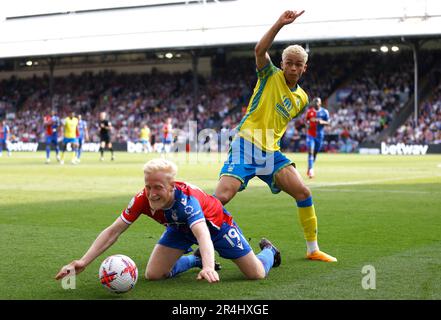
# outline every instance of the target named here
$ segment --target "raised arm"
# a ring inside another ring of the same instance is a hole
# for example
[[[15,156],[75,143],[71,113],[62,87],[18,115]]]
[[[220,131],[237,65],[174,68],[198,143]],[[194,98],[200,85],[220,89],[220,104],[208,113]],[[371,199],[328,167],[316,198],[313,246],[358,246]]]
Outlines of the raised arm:
[[[102,231],[82,258],[78,260],[75,260],[63,267],[61,269],[55,277],[56,280],[60,280],[69,274],[71,269],[75,269],[75,274],[79,274],[81,272],[92,262],[112,245],[116,242],[120,234],[122,234],[130,225],[125,223],[119,216],[114,223]]]
[[[214,263],[215,261],[214,252],[214,248],[208,228],[205,221],[201,221],[194,224],[191,229],[198,242],[200,250],[202,261],[202,269],[198,275],[197,280],[206,279],[210,283],[219,282],[219,274],[215,271],[215,267]]]
[[[256,45],[255,47],[255,51],[256,65],[258,70],[262,69],[270,60],[269,54],[267,52],[271,46],[276,36],[282,27],[293,22],[300,16],[304,13],[304,10],[300,11],[301,12],[287,10],[283,13],[271,28],[270,28]]]

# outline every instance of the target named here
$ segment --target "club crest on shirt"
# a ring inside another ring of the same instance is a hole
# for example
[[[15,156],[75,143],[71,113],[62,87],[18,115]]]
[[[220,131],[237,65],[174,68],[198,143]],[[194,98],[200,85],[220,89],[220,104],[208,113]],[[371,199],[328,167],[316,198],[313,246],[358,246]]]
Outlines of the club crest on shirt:
[[[186,206],[184,210],[187,215],[191,215],[193,213],[194,209],[191,205],[187,205],[189,206]]]

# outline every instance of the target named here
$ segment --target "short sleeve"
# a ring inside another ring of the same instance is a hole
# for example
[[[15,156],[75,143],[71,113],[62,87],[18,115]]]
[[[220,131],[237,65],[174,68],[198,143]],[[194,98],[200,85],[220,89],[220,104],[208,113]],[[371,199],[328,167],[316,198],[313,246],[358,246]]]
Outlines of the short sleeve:
[[[143,199],[144,193],[140,192],[130,200],[129,204],[127,206],[122,212],[120,216],[121,219],[126,223],[130,225],[131,224],[137,220],[140,215],[141,215],[143,210],[145,207],[145,200]]]
[[[198,200],[197,199],[190,196],[190,197],[185,206],[184,207],[184,212],[186,217],[187,223],[190,228],[195,224],[201,221],[205,221],[205,217],[201,207]]]
[[[274,74],[278,69],[277,66],[276,68],[270,60],[262,69],[258,70],[257,71],[257,75],[260,80],[263,80],[268,78]]]

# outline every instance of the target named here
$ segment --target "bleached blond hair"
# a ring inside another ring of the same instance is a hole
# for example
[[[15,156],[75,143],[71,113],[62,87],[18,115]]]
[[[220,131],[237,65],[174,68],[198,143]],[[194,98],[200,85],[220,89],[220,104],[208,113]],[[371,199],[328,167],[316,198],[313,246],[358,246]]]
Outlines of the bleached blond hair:
[[[177,174],[177,168],[176,164],[169,160],[164,159],[160,158],[156,158],[149,161],[145,164],[143,168],[145,177],[149,176],[151,174],[158,172],[164,172],[169,179],[174,180]]]
[[[286,47],[282,53],[282,61],[286,61],[285,60],[288,54],[295,54],[300,55],[303,59],[305,64],[307,63],[308,59],[308,54],[304,48],[302,46],[298,45],[291,45],[287,47]]]

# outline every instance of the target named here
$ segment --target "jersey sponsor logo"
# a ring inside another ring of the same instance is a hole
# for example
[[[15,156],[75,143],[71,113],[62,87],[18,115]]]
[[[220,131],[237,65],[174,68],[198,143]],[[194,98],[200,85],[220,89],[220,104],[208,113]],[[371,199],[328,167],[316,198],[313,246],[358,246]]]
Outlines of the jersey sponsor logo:
[[[290,99],[286,96],[284,94],[283,99],[283,103],[285,107],[288,111],[291,111],[292,109],[292,103]],[[297,105],[299,105],[299,101],[300,100],[296,99],[297,101]]]
[[[290,115],[289,117],[289,112],[285,110],[285,109],[281,104],[277,103],[276,104],[276,110],[278,113],[278,114],[287,119],[289,119]]]
[[[291,118],[290,113],[293,107],[291,100],[285,95],[282,98],[282,104],[278,103],[276,103],[276,111],[283,117],[287,119],[289,119]],[[296,103],[299,108],[300,105],[300,101],[297,97],[296,99]]]

